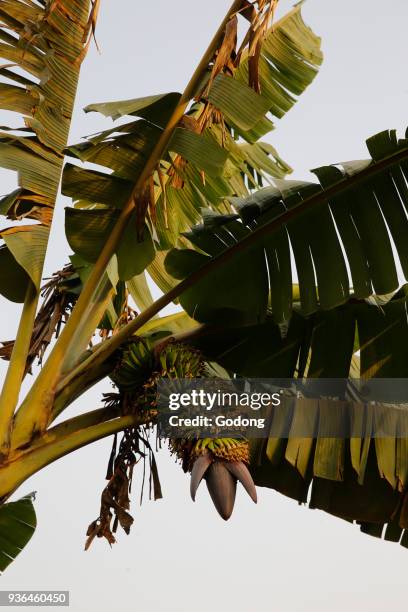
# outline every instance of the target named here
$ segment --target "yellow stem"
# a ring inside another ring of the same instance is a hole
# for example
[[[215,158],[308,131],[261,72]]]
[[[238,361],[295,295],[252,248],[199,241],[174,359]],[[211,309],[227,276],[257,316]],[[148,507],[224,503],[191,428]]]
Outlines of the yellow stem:
[[[9,449],[12,424],[15,409],[18,402],[21,385],[24,377],[30,345],[38,301],[38,294],[32,282],[29,282],[18,330],[6,376],[0,397],[0,456],[7,456]]]
[[[6,378],[0,398],[0,459],[6,455],[10,446],[12,418],[18,402],[21,385],[23,379],[35,321],[35,316],[39,298],[38,292],[30,282],[16,340]],[[65,109],[67,119],[71,122],[80,68],[89,47],[85,40],[82,51],[74,60],[77,67],[77,72],[72,83],[75,93],[70,99]],[[92,7],[88,0],[82,3],[90,9],[90,25],[95,28],[99,5],[99,1]],[[52,150],[60,161],[59,175],[62,171],[63,163],[62,153],[65,147],[61,145],[61,149]],[[47,28],[47,14],[55,8],[58,2],[53,2],[49,9],[45,10],[43,22]],[[68,130],[63,129],[65,144],[68,137]],[[54,214],[53,209],[50,221],[50,230]],[[54,204],[58,194],[54,193]],[[41,26],[39,32],[41,38]],[[78,23],[79,29],[82,24]]]
[[[129,415],[102,422],[96,422],[105,415],[105,419],[112,414],[109,410],[100,410],[74,419],[60,425],[51,430],[38,440],[30,450],[16,454],[9,463],[4,464],[0,469],[0,501],[4,501],[8,497],[28,478],[43,468],[66,455],[94,442],[126,429],[139,426],[151,422],[153,415]]]
[[[13,437],[13,445],[17,446],[27,443],[34,433],[43,431],[48,424],[56,385],[61,374],[63,362],[72,345],[72,340],[96,291],[107,266],[119,243],[120,239],[133,211],[138,195],[153,172],[166,150],[174,131],[182,118],[190,102],[196,94],[209,65],[215,54],[224,35],[226,26],[241,8],[244,0],[234,0],[232,5],[194,73],[161,136],[136,182],[134,189],[107,241],[88,279],[76,305],[60,337],[30,392],[16,415],[15,430]]]

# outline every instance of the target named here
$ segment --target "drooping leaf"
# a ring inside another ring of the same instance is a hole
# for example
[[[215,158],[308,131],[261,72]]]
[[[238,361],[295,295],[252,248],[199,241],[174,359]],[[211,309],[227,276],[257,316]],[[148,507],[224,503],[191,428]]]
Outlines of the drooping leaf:
[[[154,259],[147,269],[150,276],[154,282],[159,288],[163,293],[165,293],[173,288],[177,283],[177,281],[171,275],[166,272],[164,264],[165,259],[168,251],[157,251]]]
[[[162,127],[165,126],[180,98],[181,94],[173,92],[166,94],[151,96],[128,100],[113,102],[94,104],[89,105],[85,108],[85,112],[97,112],[102,114],[107,117],[111,117],[114,120],[124,116],[131,115],[144,118],[153,123]]]
[[[206,135],[200,135],[186,129],[178,128],[175,132],[173,137],[169,145],[169,149],[177,153],[187,160],[193,163],[199,168],[212,176],[216,176],[222,174],[225,163],[228,156],[227,152],[219,146],[211,139],[204,136]]]
[[[114,171],[115,175],[123,179],[134,180],[143,168],[161,133],[159,128],[146,121],[136,121],[113,129],[94,137],[90,137],[84,142],[68,147],[67,153],[79,159],[83,162],[88,162],[109,168]],[[70,188],[70,174],[79,171],[69,165],[64,172],[64,187],[66,194],[76,196],[80,195],[79,186],[74,185]],[[93,181],[100,180],[103,185],[104,178],[100,175],[94,175]],[[116,131],[117,135],[113,136]]]
[[[298,400],[288,397],[285,414],[291,417],[289,424],[285,417],[280,430],[280,410],[275,411],[271,424],[272,437],[265,440],[252,440],[251,472],[257,485],[272,488],[301,503],[309,502],[311,508],[317,508],[349,521],[356,521],[364,532],[406,545],[408,490],[407,441],[403,434],[407,424],[405,410],[390,410],[390,404],[398,399],[398,385],[387,386],[391,395],[378,396],[385,404],[376,404],[374,411],[360,400],[356,403],[351,400]],[[279,379],[307,377],[309,382],[314,378],[338,379],[340,396],[348,390],[343,382],[349,377],[377,377],[406,379],[408,375],[408,347],[407,293],[405,287],[382,306],[354,299],[342,306],[307,317],[295,312],[284,335],[270,316],[262,324],[250,326],[223,325],[205,326],[188,342],[202,351],[207,359],[215,360],[232,374],[244,377]],[[366,438],[338,438],[326,432],[340,432],[346,421],[366,432]],[[353,364],[354,354],[358,350],[362,353],[358,368]],[[376,435],[385,425],[387,436]],[[300,367],[307,355],[307,367]],[[333,394],[333,380],[330,389]]]
[[[201,322],[208,322],[213,319],[215,311],[218,320],[227,320],[246,321],[252,323],[262,320],[266,313],[268,294],[268,279],[263,252],[258,249],[249,251],[221,269],[219,275],[215,272],[196,284],[194,288],[185,292],[181,297],[180,303],[190,316]],[[173,249],[167,257],[165,263],[167,272],[179,279],[186,277],[191,272],[198,269],[210,261],[209,257],[188,249]],[[215,255],[221,253],[225,248],[225,243],[217,236],[212,243],[197,231],[189,237],[192,242],[201,249]],[[226,233],[235,237],[246,233],[238,221],[231,221],[226,226]],[[246,280],[245,287],[241,282],[243,276]]]
[[[213,271],[183,294],[180,301],[189,314],[201,322],[214,323],[228,311],[228,316],[254,322],[265,319],[270,292],[272,311],[276,321],[283,324],[289,320],[292,310],[292,262],[298,277],[302,312],[308,316],[320,309],[332,309],[348,301],[350,294],[361,300],[376,294],[382,295],[395,292],[399,283],[390,237],[394,240],[403,270],[408,270],[408,261],[404,238],[408,228],[408,192],[398,188],[396,182],[388,179],[390,175],[398,177],[402,185],[407,178],[406,163],[408,148],[405,140],[397,141],[394,132],[386,132],[368,140],[371,152],[378,142],[387,143],[388,158],[377,157],[366,164],[343,164],[343,172],[332,166],[315,170],[321,184],[276,180],[277,187],[262,190],[245,199],[233,198],[232,203],[240,218],[220,215],[204,218],[204,222],[185,235],[193,246],[201,252],[199,257],[191,250],[172,250],[167,257],[167,272],[178,278],[184,278],[210,261],[228,255],[228,263],[214,264]],[[212,301],[206,298],[211,287],[216,287]],[[291,262],[290,245],[295,261]],[[243,244],[252,245],[244,249]],[[398,217],[398,223],[391,220]]]
[[[8,249],[15,259],[18,264],[26,271],[35,287],[40,287],[44,260],[44,256],[46,251],[49,232],[47,227],[40,224],[37,225],[26,225],[14,227],[1,232],[1,235]]]
[[[148,308],[153,302],[153,298],[146,278],[146,273],[141,274],[136,276],[127,281],[126,285],[128,289],[131,296],[135,302],[138,308],[142,311]]]
[[[136,214],[134,214],[133,219],[131,219],[125,231],[117,252],[119,276],[121,280],[130,280],[136,276],[142,274],[155,257],[155,251],[151,234],[149,228],[145,225],[139,237],[133,228],[137,227],[136,218]]]
[[[208,100],[215,106],[224,113],[227,119],[235,126],[244,131],[250,130],[263,118],[269,109],[269,104],[267,100],[257,93],[247,85],[234,78],[219,74],[214,81],[208,95]]]
[[[72,250],[86,261],[91,262],[96,261],[105,243],[111,232],[113,226],[118,217],[118,212],[110,208],[91,210],[83,210],[67,208],[65,221],[67,239]]]
[[[17,501],[4,504],[0,506],[0,573],[5,571],[5,570],[21,552],[30,540],[36,528],[37,521],[33,503],[36,495],[32,494]]]
[[[270,28],[261,47],[258,67],[261,97],[266,100],[270,114],[277,118],[282,118],[293,106],[299,97],[313,81],[323,60],[321,48],[321,39],[304,23],[301,11],[302,3],[300,2],[285,16]],[[266,117],[248,131],[240,130],[240,134],[249,142],[256,142],[273,128],[273,123]],[[247,53],[241,62],[235,77],[240,83],[247,84],[249,80],[249,59]]]
[[[3,246],[0,249],[0,293],[7,299],[14,302],[20,303],[24,302],[27,286],[30,281],[28,275],[20,265],[16,261],[7,247]]]
[[[85,169],[71,164],[66,164],[63,177],[62,186],[62,194],[72,197],[75,202],[83,200],[93,203],[104,204],[108,206],[118,208],[122,207],[129,197],[132,190],[132,184],[124,179],[92,170]]]
[[[77,0],[73,3],[66,0],[51,0],[47,2],[30,2],[26,0],[1,2],[0,57],[5,61],[0,71],[0,108],[17,113],[24,117],[24,128],[13,130],[13,135],[4,128],[0,135],[0,166],[18,173],[19,188],[2,201],[1,213],[14,220],[25,218],[33,219],[41,224],[1,232],[9,251],[16,260],[16,264],[11,264],[15,273],[2,275],[0,290],[2,294],[16,301],[24,301],[28,283],[32,281],[39,290],[46,247],[63,164],[63,151],[67,141],[81,63],[86,53],[91,0]],[[29,273],[24,277],[20,275],[21,289],[15,292],[13,280],[18,273],[18,263]],[[24,244],[28,253],[23,254]]]
[[[119,214],[117,210],[109,208],[102,208],[82,210],[73,208],[66,208],[66,235],[69,243],[74,252],[79,255],[88,262],[95,262],[111,232]],[[117,250],[119,279],[124,280],[129,280],[138,275],[143,273],[147,266],[153,261],[154,255],[153,241],[147,224],[144,228],[143,235],[138,235],[136,221],[136,214],[135,212],[125,231]]]

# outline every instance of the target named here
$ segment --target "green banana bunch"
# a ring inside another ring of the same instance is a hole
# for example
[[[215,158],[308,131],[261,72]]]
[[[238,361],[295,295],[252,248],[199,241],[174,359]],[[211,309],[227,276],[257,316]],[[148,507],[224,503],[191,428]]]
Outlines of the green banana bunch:
[[[229,520],[234,507],[238,480],[243,485],[253,501],[257,503],[257,495],[254,483],[247,467],[249,463],[249,445],[247,441],[230,438],[203,439],[169,439],[170,450],[181,460],[184,470],[191,472],[190,494],[194,502],[197,490],[204,477],[207,487],[216,509],[224,520]],[[120,362],[111,377],[119,389],[120,393],[131,399],[123,404],[133,404],[134,408],[154,407],[156,399],[156,386],[160,378],[178,379],[210,377],[215,374],[211,364],[207,363],[201,353],[195,349],[173,341],[163,342],[157,349],[157,337],[141,339],[127,346],[122,355]]]

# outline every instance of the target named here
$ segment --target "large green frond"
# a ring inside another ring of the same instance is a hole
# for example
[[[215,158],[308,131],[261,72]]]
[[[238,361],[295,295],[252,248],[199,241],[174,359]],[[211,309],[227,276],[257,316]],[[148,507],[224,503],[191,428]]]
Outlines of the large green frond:
[[[302,2],[300,2],[285,16],[270,29],[261,47],[258,69],[259,73],[260,97],[268,113],[259,113],[257,122],[245,130],[239,124],[234,122],[239,134],[249,142],[256,142],[274,127],[273,118],[280,119],[293,107],[299,97],[307,88],[314,79],[323,60],[323,55],[321,49],[321,40],[304,22],[301,10]],[[246,101],[244,92],[242,96],[236,95],[231,97],[225,101],[231,113],[238,106],[238,101],[250,116],[251,113],[251,100]],[[240,65],[235,78],[241,84],[248,84],[250,73],[250,62],[247,52]]]
[[[276,181],[277,186],[262,190],[245,199],[235,198],[232,203],[236,213],[224,216],[209,211],[200,225],[194,227],[186,236],[195,249],[174,249],[166,258],[167,273],[181,279],[228,252],[228,263],[213,267],[213,271],[182,295],[181,303],[188,313],[200,322],[213,323],[223,317],[253,323],[264,320],[269,309],[277,323],[283,324],[289,321],[293,310],[292,287],[294,274],[298,276],[301,312],[308,316],[319,310],[328,310],[345,303],[353,296],[358,299],[395,292],[399,285],[398,258],[404,275],[408,275],[408,251],[406,237],[408,226],[408,191],[406,186],[408,151],[407,140],[397,140],[395,132],[386,131],[366,141],[373,159],[363,162],[356,162],[320,168],[314,171],[321,184],[290,181]],[[207,297],[210,292],[213,296],[210,302]],[[398,257],[394,256],[394,245]]]
[[[388,394],[380,396],[374,410],[350,391],[347,401],[307,400],[287,399],[285,415],[291,415],[289,422],[277,409],[269,426],[274,435],[264,440],[252,440],[252,455],[251,470],[256,484],[274,489],[293,499],[347,520],[358,522],[364,532],[408,545],[408,496],[407,441],[403,434],[406,426],[405,410],[391,410],[398,397],[394,391],[395,385],[388,385]],[[379,305],[363,300],[352,299],[344,305],[329,311],[320,311],[311,316],[301,315],[297,305],[285,334],[270,315],[262,324],[247,326],[221,325],[203,327],[197,337],[192,336],[189,343],[202,351],[207,359],[214,360],[236,376],[280,380],[296,378],[321,379],[375,378],[408,379],[408,352],[407,287],[405,286],[386,303]],[[324,432],[340,430],[339,423],[345,423],[364,424],[365,437],[342,438],[328,437]],[[300,431],[314,431],[314,436],[298,437]],[[382,437],[377,435],[385,423],[387,433]]]
[[[203,89],[176,130],[151,180],[148,208],[145,201],[136,204],[139,217],[146,214],[158,254],[153,266],[156,281],[163,291],[170,286],[165,271],[160,268],[160,253],[178,244],[181,233],[199,220],[201,206],[224,212],[230,211],[229,197],[244,197],[253,189],[274,178],[283,179],[291,170],[270,144],[257,140],[273,127],[271,116],[282,117],[314,79],[322,59],[320,41],[303,22],[300,4],[268,31],[263,42],[259,77],[260,93],[250,87],[247,56],[243,55],[235,74],[220,73]],[[110,208],[123,206],[131,192],[180,97],[176,92],[137,99],[89,105],[85,110],[99,112],[114,119],[129,116],[137,119],[114,127],[91,137],[82,143],[69,147],[68,154],[84,162],[90,162],[109,170],[110,173],[69,165],[65,169],[62,187],[63,193],[71,197],[77,206],[85,202]],[[283,68],[282,62],[287,62],[287,69]]]

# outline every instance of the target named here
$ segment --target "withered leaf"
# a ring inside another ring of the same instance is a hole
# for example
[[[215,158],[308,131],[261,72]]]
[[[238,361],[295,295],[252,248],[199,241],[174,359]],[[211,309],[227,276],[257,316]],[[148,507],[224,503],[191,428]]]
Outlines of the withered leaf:
[[[235,58],[238,32],[238,20],[235,15],[228,23],[226,26],[224,38],[222,43],[219,49],[213,66],[211,76],[205,91],[208,92],[212,83],[218,74],[224,71],[226,68],[233,72],[235,68],[234,62]]]

